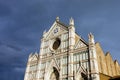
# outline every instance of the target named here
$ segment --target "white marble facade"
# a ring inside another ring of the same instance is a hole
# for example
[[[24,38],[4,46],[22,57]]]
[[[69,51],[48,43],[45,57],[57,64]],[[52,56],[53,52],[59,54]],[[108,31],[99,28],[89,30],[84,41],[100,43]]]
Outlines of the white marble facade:
[[[91,33],[87,36],[89,36],[89,42],[87,42],[80,36],[75,32],[74,20],[71,18],[68,26],[60,22],[59,17],[57,17],[55,21],[49,30],[43,32],[43,36],[41,40],[40,53],[31,53],[28,59],[24,80],[91,80],[89,79],[95,80],[99,80],[98,65],[96,57],[96,51],[95,46],[94,37]]]

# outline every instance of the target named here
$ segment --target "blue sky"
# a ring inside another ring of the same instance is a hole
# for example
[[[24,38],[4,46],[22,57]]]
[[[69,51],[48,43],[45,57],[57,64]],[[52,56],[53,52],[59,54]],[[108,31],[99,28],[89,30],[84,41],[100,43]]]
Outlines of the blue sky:
[[[120,43],[119,44],[120,38],[120,4],[120,0],[69,0],[0,0],[0,80],[23,80],[24,76],[24,73],[27,61],[28,55],[32,52],[39,52],[40,44],[40,40],[42,36],[43,31],[46,29],[48,30],[51,26],[55,20],[56,17],[59,16],[61,21],[67,24],[69,23],[69,18],[73,17],[75,21],[76,32],[80,35],[87,41],[88,39],[87,37],[88,33],[92,32],[94,34],[96,42],[100,42],[103,49],[105,53],[109,51],[113,57],[114,61],[116,58],[120,63],[120,45],[119,47]]]

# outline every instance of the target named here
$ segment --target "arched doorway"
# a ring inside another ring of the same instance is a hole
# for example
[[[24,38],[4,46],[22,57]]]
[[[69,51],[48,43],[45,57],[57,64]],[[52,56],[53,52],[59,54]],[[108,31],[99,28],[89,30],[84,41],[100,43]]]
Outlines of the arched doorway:
[[[50,80],[59,80],[59,75],[58,70],[54,67],[53,66],[53,71],[50,76]]]
[[[82,79],[80,80],[88,80],[87,75],[85,75],[82,71],[81,76]]]

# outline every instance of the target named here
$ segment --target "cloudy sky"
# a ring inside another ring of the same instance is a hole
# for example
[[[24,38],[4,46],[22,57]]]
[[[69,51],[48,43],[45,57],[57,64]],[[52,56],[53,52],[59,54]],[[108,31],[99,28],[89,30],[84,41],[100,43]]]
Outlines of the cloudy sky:
[[[60,16],[60,21],[65,22],[63,23],[68,24],[71,17],[73,17],[75,21],[76,31],[77,33],[83,37],[86,41],[88,40],[87,35],[87,34],[91,32],[94,34],[96,42],[100,42],[103,49],[105,53],[109,51],[113,57],[114,61],[116,59],[120,62],[120,33],[120,0],[69,0],[0,0],[0,80],[23,80],[24,76],[24,73],[27,61],[28,55],[32,52],[39,52],[40,42],[40,40],[42,36],[42,34],[45,29],[48,30],[51,26],[55,20],[56,16]]]

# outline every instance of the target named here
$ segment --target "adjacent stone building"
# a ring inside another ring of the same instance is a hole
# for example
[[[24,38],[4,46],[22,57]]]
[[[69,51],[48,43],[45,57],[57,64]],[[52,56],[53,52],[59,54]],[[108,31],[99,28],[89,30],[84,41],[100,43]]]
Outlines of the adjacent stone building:
[[[59,22],[59,17],[57,17],[55,21],[51,27],[47,32],[45,31],[44,30],[43,36],[41,40],[40,52],[39,53],[30,54],[29,56],[25,74],[24,80],[108,80],[113,77],[115,76],[119,76],[120,74],[120,66],[117,60],[113,61],[111,56],[109,52],[108,52],[105,54],[102,49],[100,45],[100,43],[95,43],[93,34],[92,33],[88,34],[88,38],[89,38],[88,42],[87,42],[80,36],[75,32],[74,20],[71,18],[68,25],[63,24],[60,20]]]

